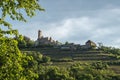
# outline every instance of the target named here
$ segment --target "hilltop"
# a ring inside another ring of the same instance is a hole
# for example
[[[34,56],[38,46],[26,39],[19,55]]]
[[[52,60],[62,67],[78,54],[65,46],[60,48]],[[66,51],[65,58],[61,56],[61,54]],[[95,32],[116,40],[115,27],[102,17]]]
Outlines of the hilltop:
[[[23,41],[17,41],[19,42],[18,45],[22,52],[27,53],[40,53],[44,56],[47,56],[51,58],[52,65],[60,66],[61,67],[68,66],[68,67],[72,64],[79,63],[79,62],[83,64],[85,63],[89,64],[95,62],[101,61],[108,64],[111,67],[109,68],[113,70],[117,73],[120,74],[120,69],[118,68],[120,65],[120,49],[112,47],[106,47],[101,44],[99,44],[99,46],[94,42],[90,40],[88,40],[85,44],[85,45],[76,44],[67,42],[64,44],[63,44],[58,41],[53,40],[51,37],[44,37],[43,38],[42,33],[39,29],[38,34],[38,39],[35,41],[31,41],[30,38],[26,37],[24,37]]]

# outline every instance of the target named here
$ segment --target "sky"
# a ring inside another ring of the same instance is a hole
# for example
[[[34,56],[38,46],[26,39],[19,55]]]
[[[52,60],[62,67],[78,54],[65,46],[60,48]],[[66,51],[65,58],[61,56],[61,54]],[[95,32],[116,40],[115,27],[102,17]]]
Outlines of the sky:
[[[104,44],[102,45],[108,46],[119,47],[120,49],[120,0],[39,0],[40,5],[45,9],[45,12],[37,12],[36,16],[32,18],[26,18],[28,19],[28,23],[20,22],[15,21],[17,22],[12,21],[13,27],[14,29],[18,29],[20,33],[29,37],[33,40],[37,40],[37,36],[38,30],[41,30],[43,32],[43,36],[48,37],[46,36],[51,37],[55,40],[57,40],[63,43],[67,41],[70,42],[72,42],[83,45],[87,40],[91,40],[95,42],[96,44],[100,42]]]

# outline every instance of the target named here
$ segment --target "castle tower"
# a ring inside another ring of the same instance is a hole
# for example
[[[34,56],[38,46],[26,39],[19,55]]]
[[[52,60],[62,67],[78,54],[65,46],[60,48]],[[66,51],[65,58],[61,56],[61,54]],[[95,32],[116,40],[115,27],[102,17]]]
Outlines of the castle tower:
[[[40,29],[38,32],[38,39],[39,39],[43,38],[42,33],[42,31]]]
[[[52,38],[50,36],[50,42],[52,42]]]

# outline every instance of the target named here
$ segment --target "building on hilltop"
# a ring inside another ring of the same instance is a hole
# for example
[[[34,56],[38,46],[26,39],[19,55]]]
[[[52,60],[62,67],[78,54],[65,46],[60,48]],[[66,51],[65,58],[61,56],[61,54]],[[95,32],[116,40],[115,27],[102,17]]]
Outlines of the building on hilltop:
[[[35,47],[40,46],[51,46],[58,47],[62,50],[72,50],[85,49],[96,49],[97,46],[96,45],[93,41],[89,40],[85,43],[85,45],[76,44],[72,43],[61,44],[61,43],[52,39],[52,37],[45,37],[42,35],[42,31],[40,30],[38,30],[38,37],[36,41],[35,42]]]
[[[78,49],[79,46],[80,48],[80,44],[70,43],[66,42],[68,43],[66,43],[62,45],[61,45],[60,49],[63,50],[69,50],[74,51]]]
[[[96,45],[93,41],[89,40],[83,45],[71,43],[66,43],[68,44],[61,45],[60,49],[63,50],[69,50],[73,51],[78,50],[83,50],[96,49],[97,46]]]
[[[43,38],[42,31],[40,30],[38,30],[38,39],[42,39]]]
[[[91,47],[96,47],[96,45],[93,41],[89,40],[86,42],[86,46]]]
[[[81,49],[95,49],[97,46],[93,41],[89,40],[84,44],[86,45],[81,45]]]
[[[59,42],[52,39],[52,37],[45,37],[42,35],[42,31],[40,29],[38,32],[38,37],[36,41],[35,42],[35,46],[46,45],[54,45],[52,46],[57,45],[59,44]]]

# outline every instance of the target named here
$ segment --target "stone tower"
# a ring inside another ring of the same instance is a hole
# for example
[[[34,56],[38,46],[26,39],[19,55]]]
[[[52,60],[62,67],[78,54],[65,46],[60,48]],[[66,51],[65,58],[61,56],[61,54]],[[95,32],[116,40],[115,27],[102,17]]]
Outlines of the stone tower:
[[[44,36],[42,36],[42,31],[40,30],[38,30],[38,39],[40,39]]]

